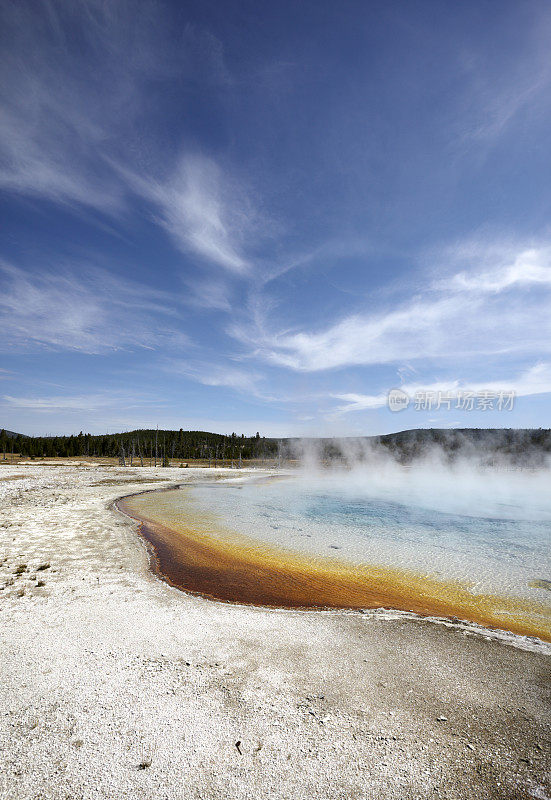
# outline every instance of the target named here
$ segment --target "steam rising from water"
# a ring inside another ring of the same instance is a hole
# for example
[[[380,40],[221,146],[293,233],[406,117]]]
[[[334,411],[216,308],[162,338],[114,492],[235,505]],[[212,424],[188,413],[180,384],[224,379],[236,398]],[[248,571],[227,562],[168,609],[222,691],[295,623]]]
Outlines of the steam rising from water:
[[[419,448],[408,446],[385,448],[375,439],[300,440],[294,443],[294,457],[298,460],[301,481],[330,486],[344,495],[388,500],[442,512],[469,516],[546,521],[551,521],[551,454],[524,443],[516,431],[515,448],[507,448],[498,431],[493,431],[491,441],[477,443],[455,431],[448,434],[438,431],[443,437],[439,445],[432,444]]]
[[[412,465],[403,466],[388,458],[375,458],[351,467],[324,467],[310,460],[301,466],[300,475],[302,481],[337,491],[344,496],[371,499],[376,498],[451,514],[502,519],[551,521],[551,469],[527,470],[508,468],[485,468],[462,459],[452,464],[446,464],[437,459],[426,459]]]
[[[429,576],[461,581],[477,592],[501,593],[549,603],[550,597],[546,582],[551,578],[550,550],[551,534],[551,471],[547,466],[537,469],[514,466],[505,458],[498,461],[492,453],[492,467],[487,464],[488,451],[454,454],[453,460],[442,447],[426,448],[420,457],[405,464],[383,448],[363,440],[315,441],[295,442],[295,455],[300,454],[299,470],[291,470],[286,481],[228,483],[224,489],[198,488],[192,494],[205,511],[213,510],[224,524],[255,539],[320,558],[329,556],[360,564],[383,565],[408,569]]]

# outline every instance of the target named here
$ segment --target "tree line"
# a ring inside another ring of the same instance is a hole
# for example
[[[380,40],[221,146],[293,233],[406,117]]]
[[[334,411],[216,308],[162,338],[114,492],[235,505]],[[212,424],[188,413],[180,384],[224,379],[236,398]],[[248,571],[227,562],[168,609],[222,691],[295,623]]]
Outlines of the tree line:
[[[117,457],[124,463],[143,464],[167,464],[172,460],[184,461],[198,459],[212,462],[233,461],[238,463],[243,460],[277,458],[281,451],[281,441],[260,436],[258,432],[252,438],[234,433],[228,435],[197,431],[142,429],[123,433],[97,435],[81,432],[77,435],[44,437],[31,437],[11,433],[4,430],[0,432],[0,454],[17,453],[29,458],[44,457]]]
[[[319,463],[352,465],[369,460],[374,453],[383,452],[401,464],[410,464],[439,451],[450,463],[461,458],[473,458],[488,465],[510,464],[520,466],[539,467],[551,462],[551,429],[416,429],[380,436],[337,439],[319,439],[307,440],[266,438],[257,433],[252,438],[234,433],[228,435],[199,431],[142,429],[122,433],[97,435],[81,432],[76,436],[30,437],[4,430],[0,430],[0,460],[12,453],[31,458],[54,457],[116,457],[124,464],[167,465],[172,461],[206,461],[213,466],[232,463],[237,466],[244,460],[264,460],[280,464],[292,459],[299,459],[313,448]]]

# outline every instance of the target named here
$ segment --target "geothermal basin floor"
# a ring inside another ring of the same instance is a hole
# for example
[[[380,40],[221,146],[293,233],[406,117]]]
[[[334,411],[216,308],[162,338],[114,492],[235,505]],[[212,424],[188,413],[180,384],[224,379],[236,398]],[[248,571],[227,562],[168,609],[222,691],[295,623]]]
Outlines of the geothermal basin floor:
[[[117,798],[287,799],[482,798],[551,798],[550,761],[550,656],[514,647],[467,628],[378,612],[276,610],[226,604],[187,594],[154,577],[135,525],[111,506],[120,495],[236,471],[103,467],[82,463],[62,465],[0,464],[0,796],[1,800]]]

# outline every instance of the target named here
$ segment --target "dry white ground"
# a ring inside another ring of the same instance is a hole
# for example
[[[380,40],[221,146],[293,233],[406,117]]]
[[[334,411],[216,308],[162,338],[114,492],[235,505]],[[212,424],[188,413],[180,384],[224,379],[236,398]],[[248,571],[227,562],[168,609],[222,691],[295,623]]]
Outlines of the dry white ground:
[[[486,798],[550,798],[549,757],[551,730],[549,711],[549,657],[470,634],[466,630],[402,617],[390,621],[377,614],[277,611],[228,605],[186,595],[151,576],[145,550],[132,524],[109,505],[122,494],[202,475],[200,471],[81,466],[0,465],[0,798],[7,800],[154,799],[278,798],[285,799]]]

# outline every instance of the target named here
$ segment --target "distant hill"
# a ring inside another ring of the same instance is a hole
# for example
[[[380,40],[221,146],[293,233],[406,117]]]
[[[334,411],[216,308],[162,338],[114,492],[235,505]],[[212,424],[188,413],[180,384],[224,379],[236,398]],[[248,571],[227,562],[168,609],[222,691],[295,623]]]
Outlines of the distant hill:
[[[408,463],[425,456],[433,450],[442,452],[450,462],[460,458],[476,458],[486,465],[511,464],[529,466],[542,466],[551,456],[551,429],[430,429],[428,430],[410,430],[389,436],[378,437],[380,445],[385,447],[403,463]]]
[[[434,455],[444,461],[453,462],[463,458],[474,460],[484,465],[509,465],[533,467],[540,467],[551,461],[551,429],[479,429],[467,428],[463,429],[414,429],[381,436],[338,439],[323,439],[321,447],[322,457],[330,460],[361,461],[367,459],[373,451],[386,453],[402,464],[408,464]]]
[[[9,439],[14,439],[18,437],[29,438],[22,434],[4,429],[0,429],[0,436],[4,433],[6,437],[11,438]]]

